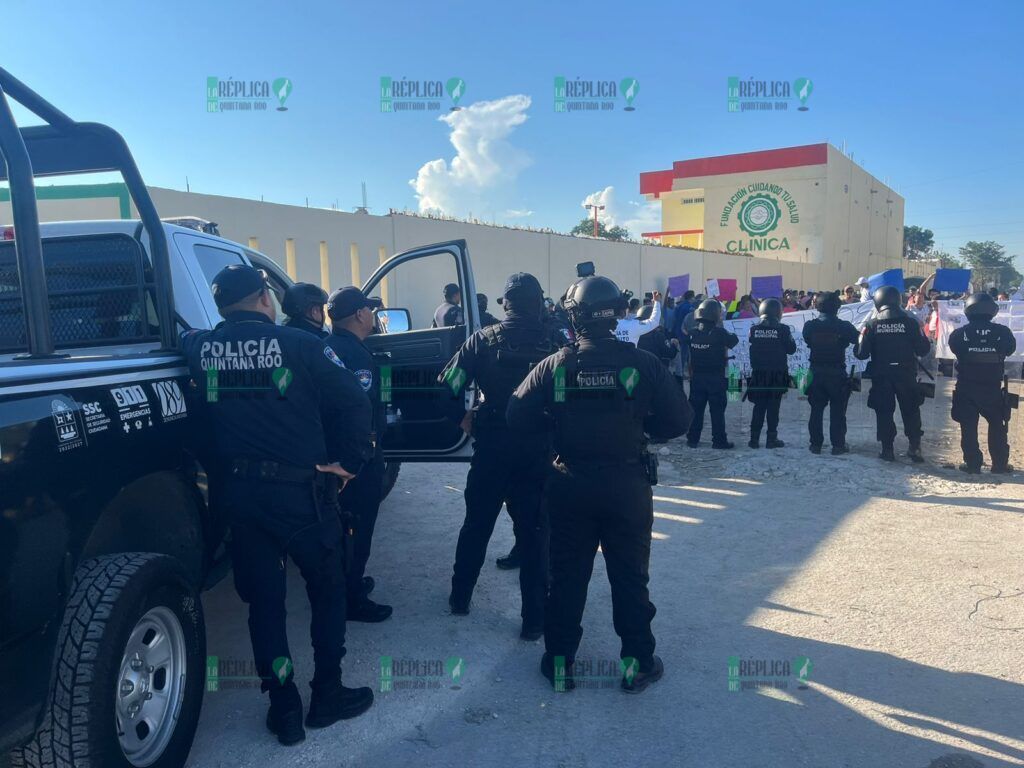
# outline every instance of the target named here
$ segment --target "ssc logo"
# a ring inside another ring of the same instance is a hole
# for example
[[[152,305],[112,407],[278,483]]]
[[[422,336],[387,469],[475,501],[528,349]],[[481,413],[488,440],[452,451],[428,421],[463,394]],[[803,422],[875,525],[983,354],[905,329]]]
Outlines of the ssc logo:
[[[750,197],[743,203],[738,214],[738,222],[741,229],[751,236],[759,236],[767,234],[776,228],[781,217],[781,211],[777,201],[774,197],[764,194],[758,194]]]
[[[371,371],[366,369],[359,369],[355,374],[364,391],[369,391],[372,386],[373,379]]]

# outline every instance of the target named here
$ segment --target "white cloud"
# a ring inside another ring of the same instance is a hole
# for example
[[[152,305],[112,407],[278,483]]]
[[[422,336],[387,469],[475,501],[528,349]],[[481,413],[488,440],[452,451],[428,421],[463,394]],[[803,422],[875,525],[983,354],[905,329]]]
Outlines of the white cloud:
[[[414,188],[420,212],[435,212],[464,216],[473,211],[480,213],[495,207],[495,199],[506,195],[520,172],[532,162],[526,153],[509,142],[508,138],[514,129],[526,121],[531,99],[524,95],[511,95],[497,100],[479,102],[438,118],[451,128],[450,140],[457,153],[450,163],[441,157],[425,163],[410,184]],[[532,213],[519,211],[522,216]]]
[[[509,209],[504,211],[503,215],[507,218],[525,218],[533,215],[535,211],[522,209]]]
[[[604,205],[605,209],[598,212],[599,221],[607,227],[619,225],[625,227],[634,239],[640,239],[641,233],[661,230],[661,207],[659,201],[627,201],[625,207],[619,202],[613,186],[608,186],[587,196],[581,203],[587,216],[593,216],[593,211],[586,210],[585,205],[590,204]]]

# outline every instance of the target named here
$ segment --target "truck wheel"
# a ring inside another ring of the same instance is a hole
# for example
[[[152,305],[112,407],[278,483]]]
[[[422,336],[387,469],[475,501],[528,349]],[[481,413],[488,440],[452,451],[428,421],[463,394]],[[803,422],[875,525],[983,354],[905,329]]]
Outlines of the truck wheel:
[[[205,669],[205,625],[200,601],[181,564],[172,557],[149,553],[126,553],[87,560],[77,569],[58,639],[49,704],[40,730],[29,744],[13,753],[13,766],[72,768],[169,768],[183,765],[191,747],[201,707]]]
[[[385,499],[393,489],[397,481],[401,464],[400,462],[391,461],[386,463],[382,477],[382,487],[381,500]]]

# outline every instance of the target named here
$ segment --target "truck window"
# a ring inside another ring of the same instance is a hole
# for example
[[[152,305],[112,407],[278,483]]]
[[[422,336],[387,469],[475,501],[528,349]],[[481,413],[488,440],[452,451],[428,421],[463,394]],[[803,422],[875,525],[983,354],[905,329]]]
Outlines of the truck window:
[[[208,286],[212,284],[214,278],[222,269],[233,264],[244,264],[241,253],[196,242],[193,247],[196,259],[202,271]]]
[[[151,341],[158,339],[158,323],[150,296],[153,287],[151,275],[139,244],[125,234],[45,239],[43,249],[54,343],[58,349]],[[0,246],[0,354],[27,350],[24,317],[13,242],[2,242]]]

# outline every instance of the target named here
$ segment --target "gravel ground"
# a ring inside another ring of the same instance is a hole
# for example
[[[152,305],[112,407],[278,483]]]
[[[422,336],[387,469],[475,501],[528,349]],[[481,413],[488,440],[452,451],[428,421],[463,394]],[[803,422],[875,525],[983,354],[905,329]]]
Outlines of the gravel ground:
[[[543,644],[519,641],[517,577],[492,565],[511,545],[511,527],[504,515],[495,533],[470,617],[449,616],[446,601],[455,540],[462,517],[466,464],[405,465],[394,493],[383,505],[370,571],[379,580],[375,598],[395,604],[395,617],[382,625],[350,624],[345,682],[375,687],[376,706],[363,717],[312,733],[299,748],[282,749],[264,729],[265,700],[253,688],[208,691],[191,766],[551,766],[880,766],[964,768],[1024,764],[1020,645],[1024,630],[1024,573],[1020,561],[1024,496],[1019,479],[968,478],[942,465],[958,459],[956,434],[947,427],[948,393],[944,391],[925,411],[927,465],[878,461],[873,421],[859,394],[851,405],[850,456],[812,456],[806,449],[806,403],[791,395],[785,401],[781,451],[746,449],[749,404],[730,404],[729,426],[737,451],[690,450],[679,439],[662,447],[662,478],[656,490],[651,593],[659,611],[654,625],[667,676],[641,696],[626,696],[602,678],[570,694],[555,694],[537,671]],[[210,654],[246,663],[249,658],[244,609],[227,581],[206,595]],[[579,658],[613,669],[618,654],[604,565],[597,557]],[[450,658],[463,658],[464,672],[457,685],[442,672],[417,688],[380,692],[380,656],[433,663],[432,672]],[[306,598],[293,568],[289,601],[291,638],[302,692],[311,672]],[[728,667],[732,656],[776,666],[779,686],[729,690]],[[806,688],[793,676],[797,657],[811,660]],[[1015,454],[1024,442],[1014,423]]]

